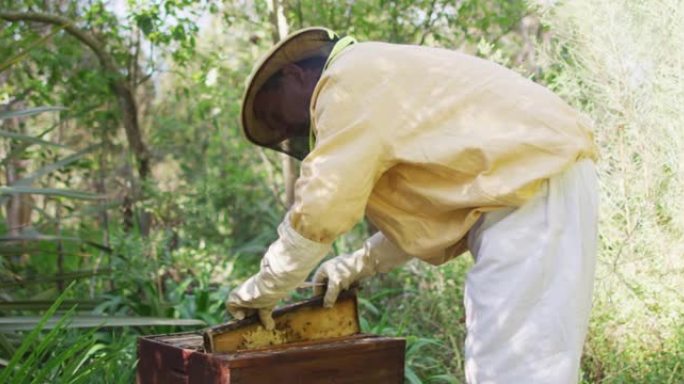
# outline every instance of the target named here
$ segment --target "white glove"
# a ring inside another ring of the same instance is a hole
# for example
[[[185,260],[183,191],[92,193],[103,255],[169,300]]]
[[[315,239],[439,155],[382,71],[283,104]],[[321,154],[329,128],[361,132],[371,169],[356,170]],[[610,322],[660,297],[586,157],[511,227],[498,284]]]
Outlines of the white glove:
[[[314,276],[314,283],[323,284],[327,281],[327,287],[325,291],[324,307],[332,307],[336,301],[339,294],[342,290],[348,289],[350,285],[359,280],[380,273],[387,273],[393,268],[404,264],[412,258],[384,236],[380,231],[364,242],[364,247],[350,254],[343,254],[325,262],[319,267]],[[316,286],[315,294],[322,294],[323,288]]]
[[[275,328],[271,313],[277,302],[302,283],[310,272],[330,250],[331,244],[318,243],[304,238],[291,227],[289,216],[288,214],[278,228],[279,238],[271,245],[261,261],[260,271],[231,292],[226,303],[227,310],[234,318],[241,319],[257,311],[263,326],[269,330]]]

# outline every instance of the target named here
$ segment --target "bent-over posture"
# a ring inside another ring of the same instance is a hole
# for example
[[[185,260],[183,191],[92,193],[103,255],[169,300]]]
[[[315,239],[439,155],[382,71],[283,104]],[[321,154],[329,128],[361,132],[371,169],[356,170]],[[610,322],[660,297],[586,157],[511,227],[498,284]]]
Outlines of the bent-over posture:
[[[331,243],[365,216],[379,229],[359,250],[324,261],[315,274],[315,281],[327,282],[324,303],[333,305],[339,292],[357,280],[388,271],[415,257],[437,266],[469,250],[476,261],[467,276],[465,291],[466,325],[466,375],[469,383],[576,383],[591,304],[597,236],[597,182],[594,161],[596,155],[591,133],[580,115],[549,90],[495,63],[450,50],[375,42],[358,42],[318,27],[298,31],[280,43],[255,67],[242,103],[242,128],[251,142],[289,154],[301,160],[301,174],[296,183],[295,201],[278,230],[279,237],[263,256],[260,271],[232,292],[226,306],[238,319],[256,310],[266,327],[272,327],[271,311],[277,302],[302,282],[331,249]]]

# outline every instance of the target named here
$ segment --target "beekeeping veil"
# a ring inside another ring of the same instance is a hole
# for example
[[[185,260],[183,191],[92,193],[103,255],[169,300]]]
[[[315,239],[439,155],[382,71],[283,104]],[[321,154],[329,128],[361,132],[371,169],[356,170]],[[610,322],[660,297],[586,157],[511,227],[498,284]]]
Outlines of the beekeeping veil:
[[[269,126],[266,122],[258,118],[255,111],[256,96],[267,81],[287,64],[294,63],[307,59],[317,57],[327,60],[340,40],[339,36],[330,30],[318,27],[298,30],[274,46],[255,67],[248,81],[242,104],[241,117],[243,131],[248,140],[257,145],[282,152],[301,160],[310,152],[310,126],[304,131],[288,134],[287,130]]]

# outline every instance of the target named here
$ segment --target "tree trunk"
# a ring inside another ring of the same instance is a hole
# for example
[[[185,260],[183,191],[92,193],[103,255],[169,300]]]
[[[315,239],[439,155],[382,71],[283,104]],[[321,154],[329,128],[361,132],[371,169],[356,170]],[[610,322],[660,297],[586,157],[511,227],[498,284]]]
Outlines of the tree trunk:
[[[22,235],[22,232],[31,227],[31,216],[33,208],[34,200],[30,194],[12,194],[5,204],[7,231],[7,235],[11,237],[18,237]],[[11,185],[16,181],[22,178],[22,174],[25,167],[25,161],[15,156],[7,161],[5,165],[5,179],[6,185]],[[11,118],[3,121],[0,126],[5,130],[15,132],[22,133],[22,127],[18,122],[16,118]],[[23,249],[26,245],[26,241],[13,241],[7,245],[19,245],[19,251],[11,257],[12,262],[18,263],[22,262]],[[12,149],[11,141],[7,140],[6,154],[12,153]],[[21,108],[24,102],[18,102]]]
[[[288,26],[283,1],[279,0],[269,0],[268,4],[269,8],[269,13],[272,26],[272,38],[274,45],[288,35]],[[294,202],[294,187],[297,176],[297,165],[294,158],[282,153],[281,157],[282,161],[283,177],[285,188],[286,197],[285,201],[288,210]]]
[[[23,223],[21,217],[22,205],[21,198],[22,194],[13,194],[8,199],[5,206],[6,214],[6,222],[9,236],[15,237],[19,235],[23,227]],[[21,178],[20,174],[21,170],[21,160],[15,157],[7,161],[5,165],[5,179],[6,185],[11,185],[17,180]],[[7,131],[18,131],[20,127],[15,118],[11,118],[0,122],[0,127]],[[5,151],[8,154],[12,153],[12,141],[7,139]],[[5,81],[6,75],[0,75],[0,80]]]
[[[116,97],[117,103],[121,112],[121,119],[125,132],[129,148],[133,153],[137,162],[136,166],[139,178],[143,183],[150,177],[150,155],[141,133],[138,117],[138,107],[133,90],[136,79],[131,80],[130,84],[122,73],[118,64],[105,48],[105,44],[86,31],[75,26],[75,22],[62,16],[47,13],[29,12],[0,12],[0,18],[12,22],[18,21],[43,23],[62,27],[65,31],[90,48],[97,57],[104,72],[110,74],[109,87]],[[145,238],[148,234],[150,227],[150,213],[143,210],[140,214],[140,231]],[[134,188],[133,195],[130,201],[131,205],[136,201],[142,198],[142,187],[132,180]]]
[[[143,139],[139,125],[136,100],[130,87],[112,56],[107,52],[103,43],[98,40],[91,34],[75,26],[74,21],[58,15],[33,12],[18,13],[14,12],[0,12],[0,18],[12,22],[20,21],[44,23],[63,27],[65,31],[90,48],[95,54],[105,72],[112,74],[109,86],[116,96],[129,146],[137,161],[137,170],[141,180],[146,180],[150,174],[149,153]]]

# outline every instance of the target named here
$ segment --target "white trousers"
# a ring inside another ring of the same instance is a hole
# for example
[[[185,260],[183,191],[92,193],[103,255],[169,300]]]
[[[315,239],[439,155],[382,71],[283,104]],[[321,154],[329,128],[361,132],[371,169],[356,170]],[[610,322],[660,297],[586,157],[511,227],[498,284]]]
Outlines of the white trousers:
[[[598,189],[595,166],[590,160],[582,160],[563,173],[550,179],[539,194],[520,208],[486,213],[468,235],[469,246],[475,259],[475,264],[467,275],[464,299],[465,303],[467,332],[465,349],[467,382],[473,384],[497,383],[508,384],[574,384],[578,382],[579,364],[589,319],[595,267],[597,240]]]

